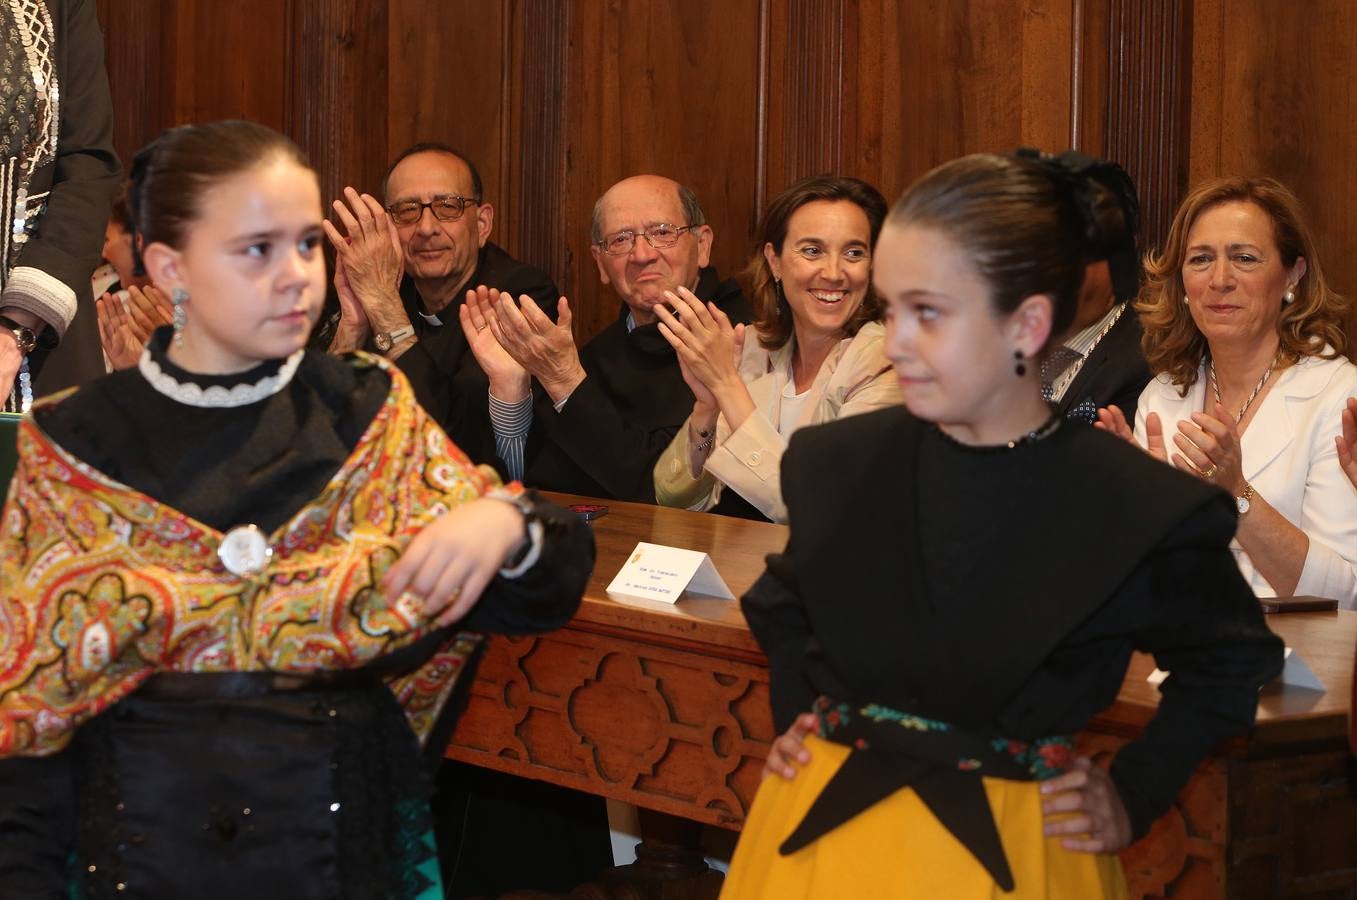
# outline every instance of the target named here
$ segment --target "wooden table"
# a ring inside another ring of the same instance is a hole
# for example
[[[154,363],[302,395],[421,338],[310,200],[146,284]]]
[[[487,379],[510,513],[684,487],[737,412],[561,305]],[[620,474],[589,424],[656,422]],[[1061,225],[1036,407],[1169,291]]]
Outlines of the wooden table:
[[[772,732],[766,663],[735,601],[700,598],[682,599],[673,607],[612,602],[604,590],[639,540],[708,552],[734,594],[744,593],[764,569],[764,555],[784,548],[786,527],[643,505],[608,501],[610,513],[594,522],[598,559],[580,611],[566,628],[540,637],[494,639],[481,664],[448,755],[459,760],[548,781],[710,824],[739,829],[754,793]],[[582,498],[552,496],[560,502],[584,502]]]
[[[1249,736],[1227,743],[1201,765],[1173,808],[1156,822],[1148,835],[1121,855],[1134,897],[1247,898],[1357,898],[1357,765],[1346,744],[1357,629],[1357,611],[1323,613],[1290,613],[1268,616],[1271,628],[1298,652],[1328,688],[1324,694],[1273,684],[1261,692],[1256,724]],[[1145,680],[1154,667],[1149,657],[1135,656],[1117,700],[1079,736],[1082,752],[1106,757],[1139,732],[1157,708],[1158,690]]]
[[[706,551],[737,597],[762,573],[764,555],[782,550],[788,530],[780,526],[642,505],[610,502],[610,514],[594,522],[599,558],[580,611],[567,627],[542,637],[493,639],[448,752],[448,757],[597,794],[648,809],[730,829],[739,829],[755,792],[772,732],[766,663],[735,602],[695,597],[671,606],[618,603],[604,591],[638,540]],[[1201,766],[1173,809],[1156,823],[1150,834],[1122,855],[1134,897],[1357,897],[1357,783],[1346,743],[1357,613],[1287,613],[1270,619],[1273,629],[1298,651],[1329,688],[1324,694],[1272,686],[1264,690],[1254,733],[1223,747]],[[1079,735],[1083,751],[1105,759],[1142,729],[1155,710],[1158,691],[1145,680],[1153,663],[1138,655],[1116,702]],[[560,503],[585,502],[584,498],[554,496]]]

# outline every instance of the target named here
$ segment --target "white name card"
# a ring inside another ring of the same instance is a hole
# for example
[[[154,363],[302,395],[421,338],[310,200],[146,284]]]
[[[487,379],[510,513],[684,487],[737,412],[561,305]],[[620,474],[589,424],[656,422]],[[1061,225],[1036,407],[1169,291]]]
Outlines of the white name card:
[[[640,542],[629,556],[627,561],[607,588],[608,595],[614,599],[653,601],[674,604],[685,591],[702,594],[722,599],[734,599],[734,596],[717,571],[707,554],[702,552]]]
[[[1276,683],[1301,689],[1325,693],[1327,689],[1324,684],[1293,648],[1286,646],[1284,654],[1284,669],[1275,681]],[[1147,679],[1151,684],[1159,685],[1169,674],[1156,668]]]

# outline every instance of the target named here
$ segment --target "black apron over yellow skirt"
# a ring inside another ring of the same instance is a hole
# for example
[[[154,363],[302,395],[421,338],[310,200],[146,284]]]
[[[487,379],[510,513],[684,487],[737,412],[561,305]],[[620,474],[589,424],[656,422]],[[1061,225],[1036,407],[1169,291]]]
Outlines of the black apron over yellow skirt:
[[[981,780],[1016,885],[1013,892],[1003,892],[987,869],[935,816],[912,788],[903,788],[787,856],[778,852],[854,749],[810,735],[805,743],[812,760],[791,780],[771,775],[761,785],[737,847],[720,900],[872,898],[974,900],[981,898],[1076,900],[1120,900],[1128,895],[1118,857],[1074,852],[1062,849],[1059,838],[1044,837],[1039,782],[986,777]]]

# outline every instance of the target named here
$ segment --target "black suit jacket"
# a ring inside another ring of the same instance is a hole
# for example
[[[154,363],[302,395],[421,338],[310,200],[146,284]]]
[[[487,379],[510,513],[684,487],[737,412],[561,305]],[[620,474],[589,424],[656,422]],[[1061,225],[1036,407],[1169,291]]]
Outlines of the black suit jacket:
[[[1091,423],[1095,420],[1097,407],[1118,406],[1129,422],[1134,420],[1138,399],[1151,376],[1141,349],[1142,328],[1134,308],[1128,307],[1112,328],[1096,346],[1062,397],[1055,405],[1057,412],[1069,418]]]
[[[442,325],[429,324],[420,314],[420,302],[412,279],[406,277],[401,284],[401,298],[419,340],[395,361],[413,385],[417,399],[473,462],[494,465],[504,477],[505,470],[497,455],[488,409],[489,381],[471,351],[457,316],[464,299],[464,291],[437,315]],[[556,285],[544,271],[514,259],[497,245],[487,242],[480,252],[478,266],[468,282],[468,289],[484,285],[518,296],[525,294],[535,300],[547,315],[555,321],[559,295]]]
[[[46,209],[32,234],[10,262],[16,267],[33,267],[58,280],[74,294],[74,316],[68,323],[56,321],[44,304],[10,293],[3,300],[38,315],[51,326],[40,334],[39,347],[30,360],[36,396],[92,381],[106,373],[90,280],[99,256],[112,196],[117,188],[121,168],[112,144],[113,114],[104,62],[104,43],[96,15],[94,0],[46,0],[56,34],[55,48],[61,119],[56,159],[36,169],[28,189],[30,196],[50,191]]]
[[[618,318],[581,349],[580,358],[587,375],[559,413],[539,385],[535,391],[534,418],[525,455],[525,484],[544,489],[637,502],[655,503],[653,467],[691,412],[694,398],[681,374],[676,354],[654,323],[626,331],[627,308],[623,307]],[[695,292],[701,300],[714,302],[735,324],[751,320],[752,310],[735,279],[721,281],[714,268],[702,269]]]

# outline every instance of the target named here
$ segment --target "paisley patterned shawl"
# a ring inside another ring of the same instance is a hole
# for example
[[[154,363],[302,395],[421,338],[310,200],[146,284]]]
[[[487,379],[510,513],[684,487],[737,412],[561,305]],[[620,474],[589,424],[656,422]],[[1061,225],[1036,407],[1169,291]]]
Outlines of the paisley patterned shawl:
[[[477,497],[499,482],[492,469],[474,467],[418,405],[405,377],[383,360],[359,356],[354,365],[378,365],[389,372],[392,383],[387,399],[344,464],[321,493],[268,537],[274,555],[261,573],[243,577],[227,572],[216,555],[223,534],[92,469],[52,442],[28,416],[19,429],[19,463],[0,522],[0,755],[43,755],[61,749],[79,723],[104,711],[158,671],[189,673],[263,671],[297,675],[361,667],[430,633],[418,599],[408,593],[388,599],[376,588],[383,574],[421,527],[449,509]],[[422,743],[480,636],[463,632],[450,639],[417,669],[388,682]]]

